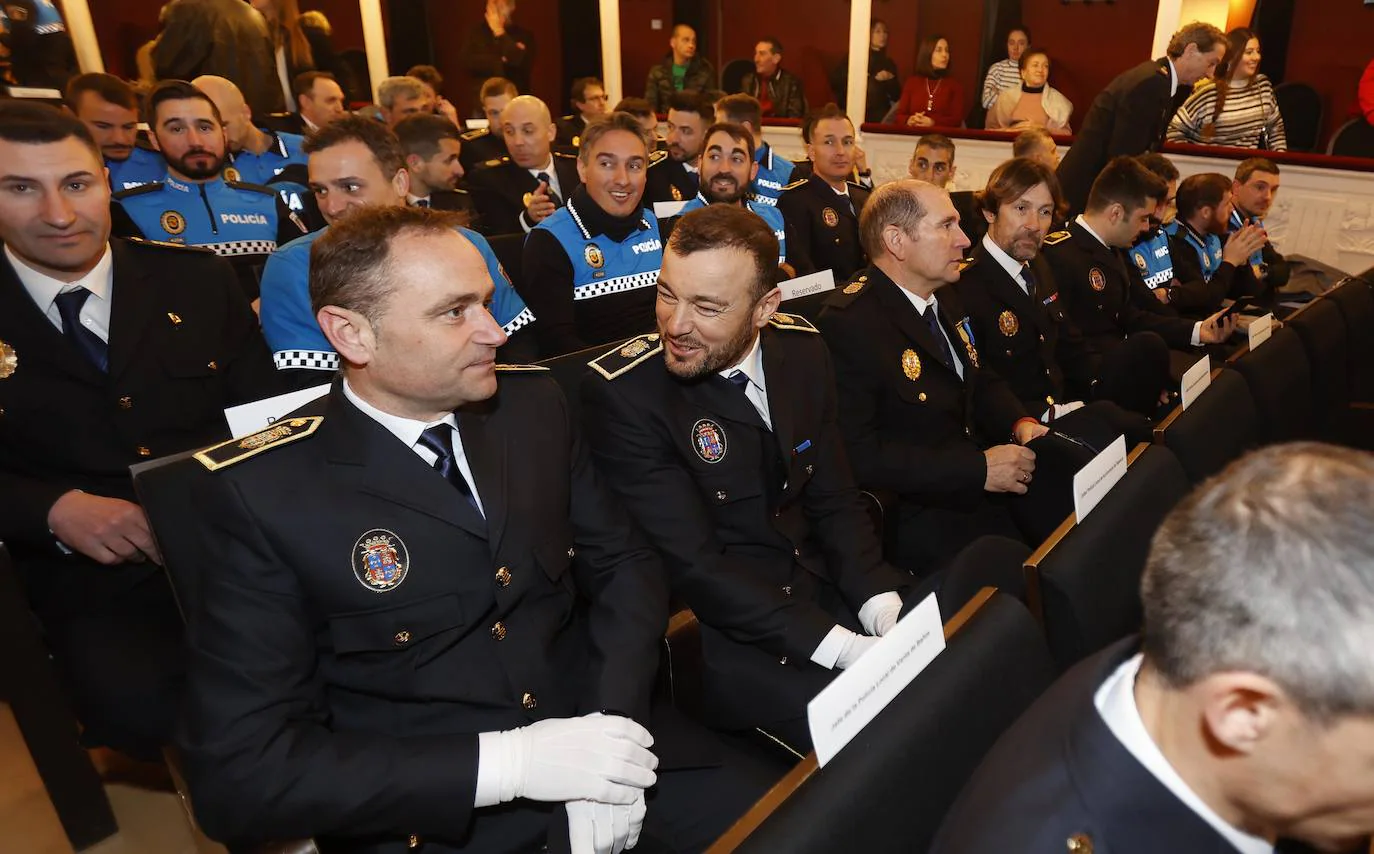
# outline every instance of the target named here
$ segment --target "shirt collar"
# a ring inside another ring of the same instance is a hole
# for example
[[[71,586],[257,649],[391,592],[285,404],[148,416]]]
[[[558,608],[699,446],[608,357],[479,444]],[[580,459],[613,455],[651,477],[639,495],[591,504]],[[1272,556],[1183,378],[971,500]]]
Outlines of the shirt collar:
[[[683,161],[682,166],[686,171],[694,174],[699,173],[699,167],[690,161]]]
[[[1176,95],[1180,84],[1177,70],[1172,58],[1166,56],[1170,77],[1170,93],[1171,97]]]
[[[992,258],[993,257],[1014,280],[1020,281],[1025,265],[1010,256],[993,241],[990,234],[985,234],[982,240],[982,244]]]
[[[1075,220],[1076,223],[1101,244],[1108,249],[1112,248],[1106,242],[1087,222],[1083,214],[1079,214]]]
[[[170,170],[164,179],[164,184],[169,188],[180,192],[189,194],[195,192],[202,186],[207,186],[222,182],[222,175],[217,175],[203,182],[185,182],[172,176]]]
[[[924,318],[926,315],[927,310],[938,308],[937,297],[934,293],[928,299],[920,296],[913,291],[899,285],[899,289],[907,298],[922,316]]]
[[[1173,767],[1155,743],[1145,726],[1135,698],[1134,689],[1143,661],[1143,654],[1137,654],[1121,665],[1099,688],[1094,697],[1094,705],[1107,727],[1133,757],[1173,795],[1221,835],[1241,854],[1273,854],[1274,846],[1268,841],[1241,831],[1224,820],[1199,797]]]
[[[428,195],[423,197],[414,195],[408,192],[407,195],[407,206],[414,206],[421,201],[430,201],[432,197]]]
[[[101,300],[110,300],[112,293],[113,267],[113,254],[107,242],[102,256],[95,266],[83,277],[71,283],[61,281],[35,269],[25,263],[14,254],[8,246],[4,246],[4,253],[20,282],[41,311],[46,314],[59,294],[85,288],[95,297]]]
[[[546,173],[550,176],[551,180],[557,181],[552,153],[544,167],[534,168],[527,170],[531,175],[537,177],[539,173]]]
[[[364,414],[378,423],[395,436],[408,448],[413,449],[426,429],[437,424],[447,424],[457,430],[456,417],[452,412],[436,422],[425,422],[394,415],[380,410],[360,397],[352,389],[346,377],[342,384],[344,396]]]
[[[744,372],[751,382],[766,394],[767,390],[764,380],[764,374],[761,349],[761,335],[756,334],[753,344],[743,358],[729,367],[719,372],[719,375],[727,379],[737,370]]]

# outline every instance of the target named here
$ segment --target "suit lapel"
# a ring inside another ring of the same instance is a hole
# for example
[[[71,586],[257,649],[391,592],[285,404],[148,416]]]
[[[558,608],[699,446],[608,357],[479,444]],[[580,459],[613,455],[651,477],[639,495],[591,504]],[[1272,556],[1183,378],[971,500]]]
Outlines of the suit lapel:
[[[798,414],[795,410],[797,402],[786,393],[789,388],[786,375],[784,344],[779,335],[771,333],[766,327],[761,334],[761,342],[765,380],[768,391],[769,412],[778,449],[784,460],[790,460]]]
[[[486,516],[486,528],[493,553],[499,548],[506,521],[508,500],[506,459],[507,461],[507,434],[491,424],[490,419],[494,416],[485,411],[460,411],[458,419],[463,448]]]
[[[900,291],[900,287],[875,267],[870,271],[870,278],[881,276],[877,293],[885,308],[885,313],[907,339],[919,346],[929,358],[930,363],[958,378],[957,373],[951,368],[945,365],[941,357],[941,351],[930,329],[911,301]],[[958,354],[953,352],[957,348],[950,347],[953,357],[958,358]],[[951,341],[960,340],[952,336]]]
[[[112,241],[114,256],[114,279],[117,283],[112,295],[109,344],[109,370],[111,379],[118,379],[129,367],[144,338],[143,331],[157,309],[157,296],[154,283],[148,272],[121,241]],[[197,283],[187,282],[181,286],[195,287]]]
[[[13,348],[19,360],[20,371],[26,358],[41,357],[72,376],[94,385],[103,385],[104,377],[51,322],[30,296],[5,256],[0,252],[0,331],[0,338]]]
[[[562,198],[564,206],[571,199],[574,193],[582,184],[577,172],[575,161],[564,158],[554,157],[554,165],[562,190]]]
[[[684,395],[688,401],[726,419],[760,428],[766,428],[757,411],[745,395],[729,381],[713,373],[709,376],[697,381],[684,384]]]
[[[979,265],[987,268],[989,272],[986,279],[994,297],[1010,306],[1022,315],[1035,316],[1035,301],[1023,289],[1020,284],[980,242],[974,253]]]

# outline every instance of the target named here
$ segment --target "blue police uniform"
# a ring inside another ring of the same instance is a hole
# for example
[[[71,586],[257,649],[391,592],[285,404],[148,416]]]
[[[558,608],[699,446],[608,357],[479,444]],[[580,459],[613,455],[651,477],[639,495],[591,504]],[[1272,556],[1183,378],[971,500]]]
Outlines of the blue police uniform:
[[[793,173],[795,168],[793,163],[786,158],[776,154],[769,144],[762,142],[755,154],[755,161],[760,165],[752,188],[755,200],[765,205],[776,206],[784,187],[791,183]]]
[[[1204,280],[1209,281],[1221,266],[1223,250],[1221,238],[1217,235],[1209,233],[1201,236],[1189,228],[1185,227],[1177,220],[1164,228],[1165,233],[1170,236],[1178,237],[1192,247],[1197,253]]]
[[[1174,277],[1173,263],[1169,243],[1169,234],[1163,227],[1153,229],[1133,245],[1128,253],[1132,262],[1136,265],[1146,285],[1152,289],[1171,287]]]
[[[285,132],[276,132],[263,129],[273,139],[268,149],[259,155],[246,150],[231,154],[224,172],[226,180],[248,182],[270,187],[279,192],[290,210],[302,216],[307,209],[307,201],[309,197],[307,167],[308,157],[302,150],[304,136]]]
[[[262,276],[260,318],[264,335],[272,351],[278,370],[300,369],[334,371],[339,367],[338,356],[318,325],[309,297],[308,282],[311,245],[326,230],[322,229],[299,238],[284,246],[269,259]],[[465,228],[458,228],[460,232],[475,245],[483,258],[494,284],[491,312],[508,336],[532,323],[535,317],[514,288],[491,247],[483,236]]]
[[[110,187],[116,192],[144,185],[163,181],[167,176],[167,168],[165,160],[159,152],[136,145],[128,158],[122,161],[106,159],[105,164],[109,172]]]
[[[774,232],[779,242],[779,263],[786,262],[786,247],[785,224],[782,214],[776,207],[759,200],[746,200],[746,207],[765,221]],[[709,204],[700,193],[696,197],[688,201],[681,209],[680,214],[684,215],[689,212],[705,207]]]
[[[1233,207],[1228,224],[1228,235],[1240,230],[1245,224],[1254,224],[1264,229],[1264,221],[1259,217],[1246,217],[1237,209]],[[1250,255],[1247,261],[1257,278],[1263,278],[1263,272],[1268,265],[1264,256],[1264,246]]]

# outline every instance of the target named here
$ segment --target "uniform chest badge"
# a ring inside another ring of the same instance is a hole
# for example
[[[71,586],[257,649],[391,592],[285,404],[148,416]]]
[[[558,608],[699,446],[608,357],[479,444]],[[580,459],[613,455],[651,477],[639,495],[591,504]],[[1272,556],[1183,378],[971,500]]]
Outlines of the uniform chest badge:
[[[233,166],[224,168],[223,173],[224,179],[227,181],[237,182],[241,181],[241,173]]]
[[[639,356],[651,349],[651,346],[645,338],[641,337],[633,340],[624,346],[619,351],[619,355],[624,358],[631,359]]]
[[[998,317],[998,327],[1002,334],[1007,337],[1013,337],[1019,332],[1019,319],[1011,310],[1004,310]]]
[[[408,550],[402,540],[393,532],[383,529],[372,529],[360,536],[354,547],[352,555],[352,567],[356,578],[367,589],[377,593],[387,592],[399,586],[408,574],[409,564]]]
[[[1142,252],[1133,252],[1132,256],[1139,269],[1143,272],[1147,272],[1148,270],[1146,258]]]
[[[918,380],[921,375],[922,367],[919,356],[914,349],[907,349],[902,353],[901,360],[901,364],[903,373],[909,380],[914,381]]]
[[[720,462],[726,454],[727,449],[725,433],[719,424],[709,419],[702,419],[693,424],[691,437],[695,452],[704,462],[712,464]]]
[[[957,327],[958,332],[965,346],[968,357],[970,362],[975,369],[980,368],[979,360],[974,338],[967,318],[961,320]]]
[[[604,254],[598,245],[594,243],[588,243],[584,250],[584,259],[589,266],[598,270],[604,266],[605,261]]]
[[[161,215],[160,222],[161,227],[170,235],[179,235],[185,230],[186,222],[183,216],[175,211],[170,210],[165,212]]]
[[[1102,270],[1097,267],[1092,267],[1089,272],[1089,281],[1091,288],[1095,291],[1100,292],[1105,290],[1105,277]]]
[[[681,190],[675,185],[670,185],[671,194],[674,201],[682,201],[683,197]]]
[[[838,226],[839,219],[837,212],[833,208],[827,207],[822,210],[822,219],[826,226],[833,228]]]
[[[17,354],[13,347],[0,339],[0,379],[5,379],[11,376],[16,372],[18,361]]]

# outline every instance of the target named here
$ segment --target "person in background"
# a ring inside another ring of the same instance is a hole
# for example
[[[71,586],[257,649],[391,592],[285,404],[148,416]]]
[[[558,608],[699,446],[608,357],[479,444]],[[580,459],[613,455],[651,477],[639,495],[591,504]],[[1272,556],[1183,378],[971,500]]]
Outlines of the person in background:
[[[310,71],[297,76],[293,83],[297,110],[301,123],[300,134],[316,131],[347,114],[344,90],[338,81],[328,72]]]
[[[716,73],[709,61],[697,54],[697,33],[690,25],[679,23],[673,27],[669,44],[670,50],[659,63],[649,70],[645,87],[645,97],[654,112],[666,112],[671,98],[676,92],[710,90],[716,87]]]
[[[1020,132],[1013,141],[1012,151],[1014,157],[1027,157],[1043,162],[1052,169],[1058,168],[1059,160],[1057,144],[1048,130],[1043,127],[1030,127]]]
[[[1167,308],[1170,301],[1169,290],[1173,286],[1175,274],[1169,234],[1164,228],[1173,222],[1177,212],[1175,207],[1180,174],[1177,168],[1168,157],[1158,152],[1148,152],[1135,158],[1139,163],[1167,184],[1167,194],[1158,200],[1155,211],[1150,215],[1150,229],[1137,238],[1127,252],[1142,285],[1155,298],[1151,300],[1137,300],[1139,306],[1161,314],[1176,314],[1175,310]]]
[[[865,118],[866,122],[882,122],[900,97],[901,89],[897,64],[886,52],[889,41],[889,26],[884,20],[875,18],[871,23],[868,59],[868,79]],[[848,70],[848,56],[833,71],[830,82],[838,103],[843,107],[847,104]]]
[[[948,189],[955,175],[955,160],[956,148],[953,140],[943,134],[931,133],[919,137],[914,148],[908,171],[911,178],[929,183],[943,189]]]
[[[501,129],[501,115],[506,106],[520,94],[513,83],[505,78],[495,77],[483,82],[478,93],[483,116],[488,124],[484,127],[471,129],[462,135],[462,166],[466,172],[471,172],[477,165],[509,155]]]
[[[1006,42],[1007,58],[998,61],[990,67],[984,79],[981,96],[981,104],[984,109],[991,109],[1003,91],[1019,87],[1022,82],[1022,68],[1021,61],[1024,52],[1030,44],[1030,30],[1023,25],[1017,25],[1009,31]]]
[[[484,12],[484,20],[470,30],[462,48],[467,70],[474,80],[483,80],[493,77],[502,77],[513,82],[519,92],[529,92],[532,67],[535,55],[535,41],[531,31],[512,22],[516,7],[516,0],[487,0]]]
[[[1174,267],[1174,278],[1168,290],[1169,304],[1185,317],[1199,318],[1208,316],[1221,308],[1223,299],[1261,295],[1240,293],[1236,288],[1237,271],[1247,265],[1250,257],[1261,250],[1267,240],[1263,226],[1248,222],[1228,235],[1233,210],[1232,181],[1219,173],[1202,173],[1189,176],[1179,184],[1177,192],[1177,218],[1167,228]]]
[[[263,116],[285,110],[290,82],[282,83],[278,76],[274,38],[262,16],[243,0],[171,0],[161,11],[162,30],[151,52],[156,80],[188,80],[205,75],[215,75],[234,81],[243,92],[254,114]]]
[[[575,80],[571,88],[570,101],[574,112],[559,119],[557,123],[558,133],[555,142],[575,149],[580,145],[581,135],[590,122],[608,113],[608,96],[601,81],[595,77],[583,77]]]
[[[658,120],[653,108],[646,99],[638,98],[624,98],[613,108],[612,112],[627,112],[636,118],[646,133],[656,140],[656,150],[666,151],[666,141],[663,137],[658,135]]]
[[[434,112],[434,91],[418,79],[405,76],[392,76],[384,79],[378,86],[378,104],[383,121],[392,130],[403,119],[415,114],[430,114]]]
[[[461,134],[445,117],[434,115],[416,115],[403,120],[395,129],[404,157],[410,185],[406,203],[441,210],[465,211],[475,219],[475,215],[469,194],[460,186],[465,173],[461,165]]]
[[[1258,225],[1261,229],[1265,228],[1264,220],[1272,208],[1281,184],[1280,167],[1271,160],[1264,158],[1250,158],[1240,163],[1236,169],[1232,186],[1233,208],[1228,227],[1233,234],[1248,224]],[[1241,292],[1258,294],[1269,293],[1286,285],[1290,278],[1290,262],[1267,240],[1267,232],[1263,248],[1250,256],[1247,264],[1240,267],[1237,273],[1238,287]]]
[[[758,99],[744,94],[733,94],[720,99],[715,105],[715,122],[737,124],[746,128],[756,142],[754,158],[759,167],[751,189],[756,200],[765,204],[776,205],[783,188],[792,182],[795,167],[794,163],[776,152],[763,138],[762,109]]]
[[[907,127],[961,127],[964,121],[965,99],[961,84],[948,74],[951,58],[949,41],[942,36],[932,35],[921,41],[916,62],[916,73],[906,81],[898,105],[894,123]]]
[[[760,40],[756,45],[754,55],[754,70],[745,74],[741,80],[742,92],[759,99],[764,117],[789,118],[802,118],[808,113],[802,80],[793,73],[781,68],[783,57],[783,45],[778,39],[770,37]]]
[[[786,186],[777,204],[793,239],[788,241],[789,261],[799,276],[822,270],[831,269],[837,283],[868,263],[859,234],[859,220],[870,190],[852,181],[856,150],[853,127],[846,114],[832,103],[808,116],[804,137],[810,140],[805,148],[813,166],[811,175]]]
[[[1269,78],[1258,71],[1261,59],[1260,40],[1250,29],[1238,28],[1228,33],[1226,52],[1213,77],[1199,83],[1173,117],[1167,132],[1168,141],[1283,151],[1287,149],[1284,123]]]
[[[1069,121],[1074,105],[1060,92],[1049,85],[1050,61],[1047,52],[1037,49],[1029,49],[1022,53],[1020,64],[1020,83],[1001,92],[988,114],[986,124],[987,129],[1022,129],[1028,127],[1043,127],[1054,133],[1070,133]]]
[[[65,95],[66,105],[86,126],[101,149],[111,188],[116,191],[162,180],[166,173],[166,164],[161,154],[151,147],[140,146],[138,136],[139,106],[136,94],[131,86],[113,75],[95,72],[77,76],[68,84]]]
[[[694,198],[699,190],[700,167],[698,158],[701,153],[707,127],[712,124],[714,113],[713,104],[700,92],[681,92],[674,94],[669,103],[667,118],[667,157],[651,158],[644,197],[646,207],[658,202],[679,202]]]
[[[11,76],[18,86],[61,89],[79,72],[72,42],[60,10],[53,0],[9,0],[0,9],[0,46],[8,50]]]
[[[329,71],[337,76],[348,72],[334,52],[328,32],[307,24],[303,19],[297,0],[250,0],[252,6],[263,16],[273,40],[276,74],[289,110],[295,108],[295,101],[292,83],[298,74],[313,70]]]
[[[431,65],[422,64],[414,66],[406,72],[406,76],[419,80],[428,88],[427,94],[428,98],[434,105],[434,113],[450,121],[455,127],[462,128],[463,124],[458,115],[456,107],[442,95],[444,79],[438,69]]]
[[[467,174],[467,185],[480,218],[481,233],[492,235],[527,233],[565,204],[580,183],[575,155],[551,149],[557,130],[545,103],[532,96],[523,95],[516,98],[502,111],[500,128],[510,154],[481,164]]]

